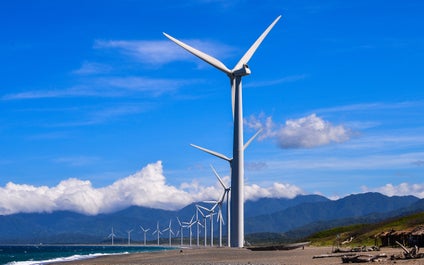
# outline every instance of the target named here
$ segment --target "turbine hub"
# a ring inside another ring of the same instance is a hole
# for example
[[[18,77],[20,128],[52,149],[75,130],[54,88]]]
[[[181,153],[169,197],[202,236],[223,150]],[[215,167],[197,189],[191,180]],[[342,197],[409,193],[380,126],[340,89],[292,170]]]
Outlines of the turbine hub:
[[[233,76],[241,76],[239,77],[249,75],[251,74],[251,72],[247,64],[243,64],[242,68],[239,69],[232,72]]]

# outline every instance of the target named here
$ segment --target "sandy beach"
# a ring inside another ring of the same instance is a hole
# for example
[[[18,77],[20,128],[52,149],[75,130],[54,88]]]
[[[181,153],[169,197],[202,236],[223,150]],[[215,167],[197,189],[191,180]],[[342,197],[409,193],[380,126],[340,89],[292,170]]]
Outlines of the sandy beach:
[[[222,248],[198,248],[166,251],[153,253],[142,253],[112,256],[108,256],[79,261],[67,262],[66,264],[74,265],[77,264],[85,265],[104,264],[126,265],[147,264],[197,264],[214,265],[229,264],[233,265],[246,264],[265,264],[269,265],[273,264],[290,265],[323,265],[342,264],[341,257],[319,258],[313,258],[314,256],[331,253],[331,247],[316,247],[308,246],[308,247],[290,250],[270,251],[253,251],[246,249]],[[399,255],[402,253],[402,249],[386,248],[376,252],[364,252],[359,254],[368,254],[375,255],[381,253],[387,254],[388,258],[377,263],[382,265],[391,264],[406,264],[415,265],[424,264],[424,259],[410,260],[390,260],[389,258],[392,254]]]

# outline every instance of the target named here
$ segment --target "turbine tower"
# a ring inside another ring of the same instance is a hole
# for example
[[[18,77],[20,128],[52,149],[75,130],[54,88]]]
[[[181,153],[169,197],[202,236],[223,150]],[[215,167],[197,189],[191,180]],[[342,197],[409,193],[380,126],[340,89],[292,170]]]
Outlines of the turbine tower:
[[[114,234],[114,230],[112,226],[111,234],[109,234],[108,238],[111,238],[111,245],[114,245],[114,238],[117,236]]]
[[[227,221],[227,244],[229,248],[231,246],[230,241],[230,208],[229,199],[231,188],[226,186],[223,181],[222,179],[216,171],[214,167],[211,164],[211,167],[215,175],[219,181],[224,190],[223,196],[220,201],[219,207],[219,211],[220,211],[218,215],[220,222],[220,228],[221,230],[222,228],[222,224],[224,223],[222,215],[222,204],[226,196],[226,203],[227,211],[226,215]],[[220,229],[220,246],[221,246],[222,242],[222,232]]]
[[[157,223],[157,227],[155,231],[153,232],[153,236],[156,232],[157,236],[157,244],[159,247],[160,243],[160,236],[162,233],[159,227],[159,220]]]
[[[163,232],[169,231],[169,246],[173,245],[172,244],[172,235],[174,235],[174,231],[173,233],[171,226],[172,226],[172,218],[169,223],[169,226],[162,231]]]
[[[221,61],[190,46],[176,39],[165,33],[163,33],[166,37],[189,52],[227,74],[230,80],[231,85],[232,103],[233,116],[234,120],[233,139],[233,158],[231,159],[215,152],[208,152],[230,162],[231,166],[231,186],[232,190],[231,199],[231,246],[240,248],[244,246],[244,151],[245,147],[243,139],[242,85],[242,77],[250,74],[251,72],[247,64],[261,43],[281,17],[279,15],[264,32],[260,36],[244,55],[232,70],[228,69]]]
[[[146,245],[146,233],[151,229],[144,229],[140,224],[140,227],[144,234],[144,245]]]
[[[134,230],[132,229],[127,231],[128,235],[128,245],[132,244],[131,243],[131,232]]]

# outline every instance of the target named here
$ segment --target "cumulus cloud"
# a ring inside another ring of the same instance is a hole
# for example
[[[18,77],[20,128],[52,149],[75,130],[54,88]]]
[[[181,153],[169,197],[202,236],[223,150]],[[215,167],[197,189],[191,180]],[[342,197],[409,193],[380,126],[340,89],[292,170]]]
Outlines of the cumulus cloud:
[[[255,184],[251,185],[245,186],[245,196],[246,200],[256,200],[262,198],[293,198],[300,194],[303,194],[303,191],[298,187],[293,185],[287,184],[277,183],[273,183],[273,185],[269,187],[265,188]]]
[[[291,119],[286,121],[285,124],[279,125],[273,122],[272,117],[266,117],[263,113],[257,117],[251,116],[245,120],[245,124],[250,127],[256,129],[262,128],[263,132],[258,139],[272,138],[276,139],[279,146],[284,149],[291,148],[310,148],[329,144],[333,142],[340,143],[349,140],[352,133],[349,129],[342,125],[334,125],[313,114],[297,119]]]
[[[378,192],[384,194],[388,196],[406,196],[411,195],[415,196],[419,198],[424,198],[424,184],[416,184],[402,183],[398,185],[394,185],[390,183],[387,184],[381,187],[374,188],[370,188],[366,186],[363,186],[362,189],[365,192]]]
[[[91,215],[116,211],[133,205],[170,210],[176,210],[194,202],[219,198],[223,190],[219,183],[213,186],[202,186],[195,179],[190,183],[183,183],[178,187],[167,184],[163,171],[162,161],[159,161],[148,165],[132,175],[117,181],[108,186],[100,188],[94,188],[90,181],[72,178],[62,181],[58,185],[53,187],[18,184],[10,182],[4,187],[0,187],[0,216],[22,212],[51,212],[61,210],[66,210]],[[245,200],[253,200],[262,197],[292,197],[302,193],[298,187],[274,182],[272,186],[265,188],[255,185],[245,186]],[[224,181],[229,182],[229,177],[224,177]]]

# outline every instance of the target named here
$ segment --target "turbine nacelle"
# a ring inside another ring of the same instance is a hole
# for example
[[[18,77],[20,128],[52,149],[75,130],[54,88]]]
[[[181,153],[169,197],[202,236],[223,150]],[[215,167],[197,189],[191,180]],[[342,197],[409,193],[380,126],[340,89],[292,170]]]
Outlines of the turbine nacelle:
[[[244,76],[249,75],[251,74],[251,70],[249,68],[247,64],[243,64],[242,68],[241,68],[237,70],[233,70],[232,72],[232,76],[236,77],[240,77]]]

